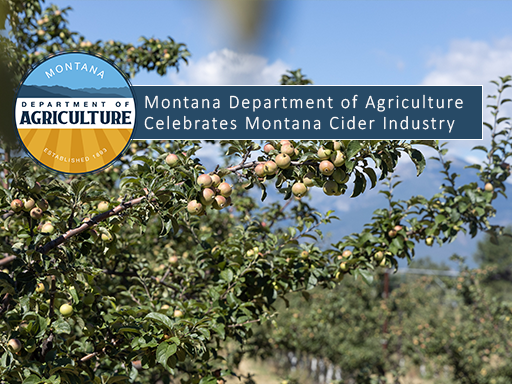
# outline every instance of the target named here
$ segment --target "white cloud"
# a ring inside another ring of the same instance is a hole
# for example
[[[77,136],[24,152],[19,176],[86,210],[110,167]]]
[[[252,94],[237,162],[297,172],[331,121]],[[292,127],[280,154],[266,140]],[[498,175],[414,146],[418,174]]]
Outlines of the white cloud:
[[[456,40],[452,42],[449,51],[445,54],[436,54],[431,57],[428,65],[435,68],[424,78],[423,84],[436,85],[488,85],[489,81],[497,79],[498,76],[504,76],[510,74],[511,69],[510,64],[512,61],[512,38],[504,38],[491,44],[484,41]]]
[[[507,37],[490,43],[485,41],[461,40],[456,40],[451,43],[448,52],[433,54],[427,65],[433,69],[426,75],[422,83],[428,85],[483,85],[484,104],[483,108],[488,104],[486,96],[490,94],[495,94],[496,87],[489,82],[492,80],[498,80],[499,76],[504,76],[512,74],[512,37]],[[487,145],[490,141],[489,131],[485,128],[483,141],[451,141],[449,147],[451,154],[472,163],[476,160],[482,160],[483,152],[470,152],[471,148],[477,145]],[[491,122],[491,116],[488,109],[484,109],[484,121]],[[505,114],[510,116],[511,110],[507,107]]]
[[[267,58],[255,55],[237,53],[227,49],[222,50],[213,52],[195,62],[191,60],[188,66],[181,68],[179,73],[172,73],[170,76],[172,83],[180,85],[271,85],[278,84],[281,76],[289,67],[279,59],[273,63],[269,63]]]

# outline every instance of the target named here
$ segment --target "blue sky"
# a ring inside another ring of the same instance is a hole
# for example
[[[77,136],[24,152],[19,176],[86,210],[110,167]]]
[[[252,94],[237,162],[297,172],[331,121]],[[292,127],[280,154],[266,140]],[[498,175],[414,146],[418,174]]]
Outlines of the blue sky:
[[[178,42],[185,43],[192,54],[189,65],[164,77],[140,72],[131,82],[136,85],[203,84],[276,84],[287,69],[300,69],[317,84],[336,85],[417,85],[484,85],[484,96],[495,91],[488,81],[512,73],[512,25],[507,18],[512,12],[512,1],[422,1],[270,0],[263,1],[268,12],[262,19],[256,43],[241,38],[244,24],[232,6],[249,3],[241,0],[229,0],[117,1],[76,0],[54,2],[63,7],[71,4],[74,10],[69,13],[70,29],[82,32],[91,41],[112,39],[136,44],[139,36],[162,38],[170,36]],[[354,200],[343,198],[336,199],[335,207],[350,230],[357,231],[368,218],[357,213],[377,208],[384,201],[375,191]],[[445,260],[452,252],[464,250],[469,256],[477,241],[461,236],[451,247],[431,248],[420,253],[429,253],[439,260]],[[451,141],[449,155],[467,162],[478,161],[478,154],[471,151],[472,146],[481,145],[482,141]],[[399,167],[399,173],[412,184],[417,183],[413,168],[406,159]],[[334,201],[314,192],[316,206],[332,206]],[[218,151],[211,146],[204,154],[215,160]],[[499,223],[510,223],[510,217],[499,217]],[[256,14],[258,9],[250,9],[241,15]],[[441,181],[434,179],[430,186],[438,186]],[[489,141],[488,133],[484,131],[484,144]],[[335,234],[340,226],[333,226],[330,230]],[[434,169],[438,166],[434,163],[427,166]],[[484,112],[484,119],[489,120],[489,114]]]
[[[455,41],[485,42],[491,46],[497,41],[512,36],[512,25],[504,20],[500,24],[498,16],[510,14],[512,3],[503,1],[336,1],[279,0],[268,1],[268,15],[262,24],[260,44],[250,46],[236,40],[238,33],[228,8],[218,1],[181,0],[165,1],[75,1],[56,1],[61,6],[72,4],[74,10],[70,14],[71,28],[83,32],[90,40],[103,39],[116,39],[135,43],[140,35],[162,38],[168,36],[187,44],[192,53],[192,61],[196,62],[210,53],[226,48],[241,53],[252,53],[265,57],[271,63],[280,60],[292,69],[300,67],[318,84],[420,84],[432,69],[432,59],[438,55],[447,54]],[[140,74],[134,83],[142,81],[146,84],[169,84],[168,79]]]
[[[484,95],[494,92],[488,81],[512,73],[512,24],[499,18],[512,13],[512,1],[425,1],[267,0],[260,3],[265,5],[267,13],[260,24],[257,44],[240,38],[242,34],[237,21],[242,19],[233,12],[233,4],[244,4],[248,1],[224,0],[122,1],[70,0],[55,2],[62,7],[70,5],[75,9],[69,13],[70,29],[80,31],[91,41],[112,39],[135,43],[140,36],[163,38],[169,36],[187,45],[192,54],[189,66],[182,66],[179,74],[174,70],[163,78],[155,74],[139,73],[131,83],[138,85],[195,84],[276,84],[285,70],[299,68],[317,84],[345,85],[394,84],[435,84],[451,85],[484,84]],[[482,142],[451,142],[450,147],[455,155],[470,161],[478,158],[469,150]],[[244,14],[257,13],[251,9]]]
[[[123,76],[113,67],[100,58],[90,55],[78,53],[67,53],[53,58],[44,62],[33,71],[24,82],[25,85],[38,85],[55,86],[53,85],[65,86],[73,89],[90,88],[98,89],[116,87],[114,88],[128,87],[127,83]]]

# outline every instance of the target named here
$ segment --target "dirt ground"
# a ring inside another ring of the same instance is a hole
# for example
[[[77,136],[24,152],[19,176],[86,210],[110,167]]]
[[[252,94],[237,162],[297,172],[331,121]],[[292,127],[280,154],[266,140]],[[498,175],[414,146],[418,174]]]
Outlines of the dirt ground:
[[[239,369],[237,373],[245,376],[249,373],[251,374],[254,381],[258,384],[279,384],[284,380],[279,375],[274,368],[272,368],[269,364],[265,364],[261,362],[249,359],[244,359],[240,364]],[[239,380],[238,378],[232,377],[227,380],[225,384],[239,384],[244,382],[246,380]]]

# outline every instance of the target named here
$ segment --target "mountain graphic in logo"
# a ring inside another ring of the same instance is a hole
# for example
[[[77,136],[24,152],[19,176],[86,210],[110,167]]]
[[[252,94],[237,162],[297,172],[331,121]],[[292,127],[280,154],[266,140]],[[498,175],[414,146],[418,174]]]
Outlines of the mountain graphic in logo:
[[[19,137],[28,154],[44,166],[61,173],[79,174],[97,171],[107,166],[123,153],[133,135],[135,124],[135,101],[130,85],[126,77],[113,65],[105,59],[88,53],[72,52],[55,55],[48,58],[30,71],[19,88],[15,102],[15,122]]]
[[[99,89],[93,88],[89,88],[73,89],[68,87],[58,86],[38,86],[34,85],[32,86],[22,86],[18,95],[18,97],[56,97],[60,98],[65,97],[88,98],[102,98],[106,97],[129,98],[133,97],[130,88],[103,88]]]

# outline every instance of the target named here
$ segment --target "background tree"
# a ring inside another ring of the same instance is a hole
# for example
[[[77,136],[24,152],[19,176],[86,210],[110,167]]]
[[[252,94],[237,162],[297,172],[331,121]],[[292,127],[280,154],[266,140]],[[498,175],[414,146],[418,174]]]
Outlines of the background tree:
[[[510,237],[512,230],[509,226],[505,231],[505,235],[498,238],[492,234],[486,235],[485,239],[478,242],[476,251],[472,258],[483,268],[492,267],[493,272],[489,274],[486,280],[485,285],[491,289],[494,295],[509,299],[510,301],[510,289],[512,285],[512,238]]]
[[[438,270],[442,270],[446,271],[451,269],[450,268],[444,261],[439,263],[433,261],[431,257],[429,256],[424,256],[420,259],[416,259],[410,262],[408,266],[408,267],[414,269]]]
[[[252,355],[262,358],[270,364],[278,364],[291,382],[381,383],[386,382],[411,382],[419,376],[426,380],[433,380],[437,383],[508,383],[512,378],[508,362],[512,350],[511,327],[512,311],[509,304],[492,296],[482,285],[493,270],[489,268],[471,271],[463,264],[459,277],[431,276],[410,276],[400,280],[388,298],[384,297],[381,283],[377,280],[370,284],[348,278],[333,290],[315,290],[305,297],[294,293],[287,297],[288,307],[281,303],[275,320],[258,328],[252,340]]]

